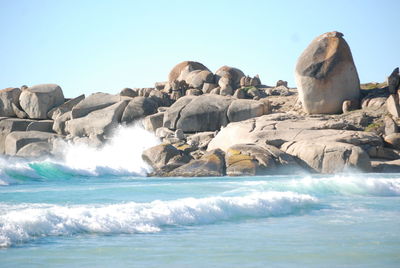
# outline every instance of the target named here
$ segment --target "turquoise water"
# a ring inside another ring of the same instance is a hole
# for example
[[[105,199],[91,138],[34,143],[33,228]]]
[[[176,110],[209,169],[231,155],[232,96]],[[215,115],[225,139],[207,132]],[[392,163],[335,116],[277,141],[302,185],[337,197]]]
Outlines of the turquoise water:
[[[204,178],[147,178],[142,176],[142,171],[148,169],[135,155],[131,155],[132,162],[125,168],[103,159],[113,158],[110,148],[97,153],[97,159],[92,152],[81,148],[79,154],[67,153],[81,156],[80,161],[75,162],[71,160],[30,162],[14,159],[0,159],[0,267],[400,267],[400,174],[364,174],[310,175]],[[118,153],[127,155],[123,150]]]

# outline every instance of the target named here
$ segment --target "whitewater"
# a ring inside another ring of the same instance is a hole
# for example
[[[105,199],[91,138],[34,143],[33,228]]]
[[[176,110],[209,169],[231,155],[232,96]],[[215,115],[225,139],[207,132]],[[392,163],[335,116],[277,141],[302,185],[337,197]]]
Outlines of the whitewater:
[[[242,177],[168,178],[145,177],[151,169],[141,158],[141,153],[144,149],[161,143],[158,139],[139,125],[131,127],[120,127],[107,145],[100,149],[66,143],[62,145],[63,157],[32,160],[0,157],[0,267],[228,267],[400,267],[400,174],[373,174],[349,173],[329,175],[295,174],[291,175]]]

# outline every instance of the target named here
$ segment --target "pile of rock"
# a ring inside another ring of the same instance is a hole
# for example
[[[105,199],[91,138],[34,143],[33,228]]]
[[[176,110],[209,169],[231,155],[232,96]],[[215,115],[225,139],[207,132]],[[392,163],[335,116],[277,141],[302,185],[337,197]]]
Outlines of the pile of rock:
[[[298,89],[288,88],[287,81],[279,80],[273,88],[262,84],[258,75],[251,78],[235,67],[223,66],[213,73],[204,65],[198,62],[186,61],[178,64],[170,71],[167,82],[157,82],[153,88],[124,88],[119,94],[95,93],[87,97],[82,95],[72,99],[65,99],[61,87],[53,84],[46,84],[29,87],[9,88],[0,91],[0,153],[11,156],[34,157],[57,154],[59,141],[81,142],[98,147],[106,143],[114,129],[121,124],[128,125],[142,119],[144,127],[155,134],[164,143],[143,151],[143,159],[154,168],[153,176],[233,176],[301,172],[335,173],[351,168],[363,171],[400,171],[400,135],[398,126],[400,118],[399,88],[400,75],[397,67],[388,78],[386,86],[361,91],[357,72],[350,49],[340,32],[330,32],[317,37],[300,56],[296,68],[296,78]]]

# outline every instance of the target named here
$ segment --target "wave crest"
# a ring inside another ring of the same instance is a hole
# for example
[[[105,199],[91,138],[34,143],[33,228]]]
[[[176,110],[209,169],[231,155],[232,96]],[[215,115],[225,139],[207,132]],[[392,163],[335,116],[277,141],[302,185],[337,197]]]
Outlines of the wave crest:
[[[161,231],[163,227],[208,224],[228,220],[233,220],[248,217],[273,217],[300,213],[315,208],[318,202],[316,198],[309,195],[304,195],[291,192],[264,192],[238,197],[230,197],[188,198],[169,201],[155,201],[148,203],[137,203],[133,202],[121,204],[103,205],[84,205],[66,206],[47,204],[26,204],[14,205],[0,204],[0,246],[7,247],[19,243],[25,242],[37,237],[72,235],[72,234],[85,233],[113,234],[118,233],[148,233]]]

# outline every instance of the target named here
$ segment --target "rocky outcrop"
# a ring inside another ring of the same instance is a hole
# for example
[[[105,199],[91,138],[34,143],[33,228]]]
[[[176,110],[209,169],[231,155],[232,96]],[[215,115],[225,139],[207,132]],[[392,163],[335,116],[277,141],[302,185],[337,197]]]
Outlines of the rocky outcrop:
[[[122,100],[123,100],[121,96],[104,93],[98,92],[100,93],[94,93],[90,95],[72,108],[72,113],[71,115],[73,119],[84,117],[90,113],[97,110],[100,110],[107,107],[112,105]]]
[[[35,131],[14,131],[7,135],[5,142],[5,154],[12,156],[15,156],[23,147],[28,145],[32,143],[41,142],[50,143],[59,137],[58,135],[50,133]]]
[[[209,152],[204,155],[198,160],[193,160],[188,163],[177,168],[167,174],[167,176],[178,177],[215,177],[224,175],[225,164],[224,157],[224,152],[218,149]]]
[[[368,155],[364,150],[357,146],[340,142],[315,141],[311,140],[304,140],[296,142],[289,142],[282,145],[282,150],[301,159],[317,172],[322,173],[332,173],[341,172],[346,169],[353,168],[366,172],[371,171],[370,159]]]
[[[52,109],[48,112],[47,116],[52,119],[54,120],[59,116],[63,115],[65,113],[69,112],[77,105],[83,100],[85,99],[85,95],[83,94],[75,98],[69,100],[59,106]]]
[[[94,111],[90,113],[84,117],[79,118],[70,120],[65,123],[65,131],[73,136],[78,137],[101,136],[105,136],[109,135],[114,128],[121,122],[121,118],[125,108],[127,105],[127,101],[120,101],[106,108],[99,110]]]
[[[400,78],[399,67],[395,68],[391,74],[387,79],[388,89],[390,94],[397,94],[397,90],[399,89],[400,85]]]
[[[0,120],[0,154],[4,154],[5,152],[5,140],[8,135],[13,132],[20,131],[26,131],[27,127],[34,121],[32,120],[8,118],[10,119],[6,119]]]
[[[19,102],[21,107],[27,114],[31,119],[47,119],[47,114],[51,109],[64,103],[64,96],[61,87],[55,84],[42,84],[40,85],[32,86],[22,91],[19,98]]]
[[[250,118],[257,117],[261,116],[268,113],[268,107],[261,101],[256,101],[243,99],[233,100],[229,107],[227,111],[227,115],[229,122],[233,122],[242,121]]]
[[[166,112],[160,112],[155,114],[147,116],[143,119],[143,125],[145,129],[149,131],[154,132],[159,128],[163,126],[163,122],[164,114]]]
[[[228,87],[230,87],[234,90],[241,87],[240,86],[240,82],[241,78],[245,76],[243,72],[240,70],[236,68],[228,66],[222,66],[216,71],[215,75],[216,79],[216,83],[221,87],[221,89]]]
[[[225,158],[226,164],[226,174],[230,176],[241,176],[262,175],[269,174],[292,173],[301,170],[301,168],[293,157],[274,147],[269,145],[260,146],[255,144],[237,144],[227,149]]]
[[[155,170],[155,174],[161,175],[174,169],[190,161],[190,157],[186,154],[170,144],[161,144],[156,146],[155,146],[148,149],[143,152],[142,155],[143,160],[148,164]]]
[[[128,124],[134,122],[134,121],[157,112],[158,105],[157,104],[152,98],[141,97],[137,97],[131,100],[130,100],[124,111],[122,116],[121,121]]]
[[[295,73],[296,82],[299,92],[299,97],[302,103],[305,112],[312,114],[325,114],[340,113],[342,108],[343,101],[348,100],[358,101],[359,97],[360,85],[357,72],[350,49],[342,34],[338,32],[330,32],[322,35],[313,40],[301,55],[298,60]]]
[[[0,116],[9,117],[15,117],[16,115],[15,111],[14,110],[13,105],[18,106],[19,106],[19,99],[21,92],[22,91],[18,88],[5,88],[7,89],[0,90]]]

